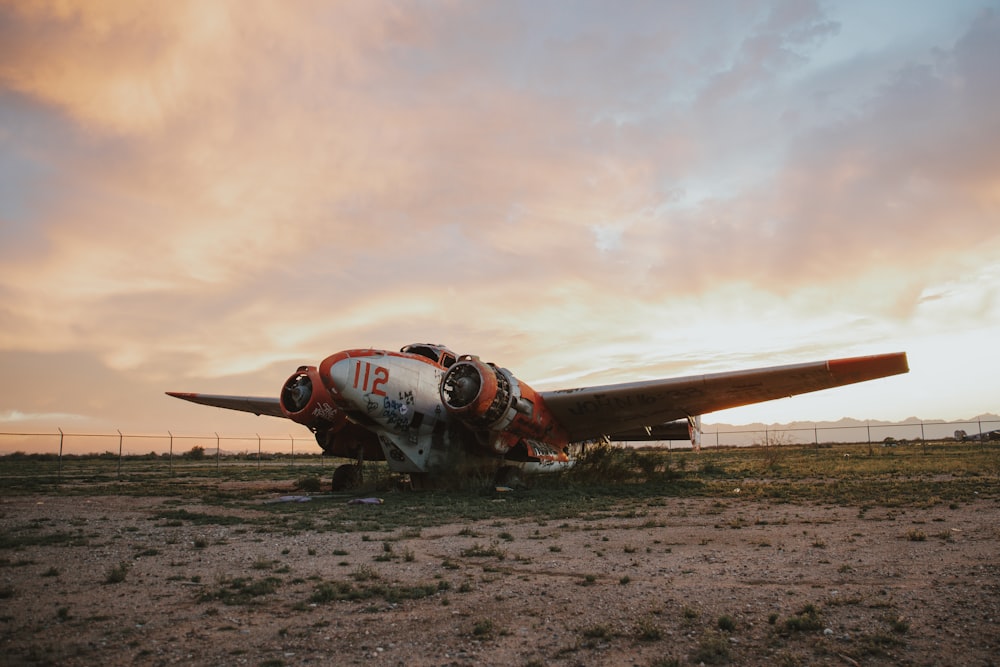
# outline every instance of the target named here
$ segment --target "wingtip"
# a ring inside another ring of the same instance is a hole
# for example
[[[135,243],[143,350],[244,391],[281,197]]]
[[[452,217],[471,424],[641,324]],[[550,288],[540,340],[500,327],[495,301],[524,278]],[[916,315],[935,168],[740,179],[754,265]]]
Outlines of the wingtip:
[[[892,353],[834,360],[828,362],[828,367],[831,373],[847,382],[855,382],[895,375],[909,372],[908,360],[905,352]]]

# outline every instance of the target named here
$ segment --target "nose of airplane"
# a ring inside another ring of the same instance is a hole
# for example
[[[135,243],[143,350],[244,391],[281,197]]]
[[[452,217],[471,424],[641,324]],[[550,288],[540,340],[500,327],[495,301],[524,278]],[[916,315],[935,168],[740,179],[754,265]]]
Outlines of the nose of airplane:
[[[335,397],[342,397],[348,387],[350,361],[352,357],[351,350],[336,353],[324,359],[320,366],[320,376],[324,384]]]

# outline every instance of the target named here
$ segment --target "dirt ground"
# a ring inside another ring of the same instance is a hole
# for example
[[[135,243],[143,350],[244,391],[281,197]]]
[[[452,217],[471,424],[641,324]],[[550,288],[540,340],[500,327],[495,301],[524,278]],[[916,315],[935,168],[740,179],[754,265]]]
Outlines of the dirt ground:
[[[234,506],[171,498],[110,496],[0,496],[0,663],[7,665],[305,665],[670,665],[674,664],[809,665],[992,665],[1000,661],[1000,506],[996,499],[899,509],[763,503],[734,496],[726,499],[666,499],[658,505],[628,500],[608,512],[570,520],[503,519],[383,532],[261,529],[268,493]],[[304,502],[293,514],[319,520],[344,500]],[[359,521],[381,507],[356,506]]]

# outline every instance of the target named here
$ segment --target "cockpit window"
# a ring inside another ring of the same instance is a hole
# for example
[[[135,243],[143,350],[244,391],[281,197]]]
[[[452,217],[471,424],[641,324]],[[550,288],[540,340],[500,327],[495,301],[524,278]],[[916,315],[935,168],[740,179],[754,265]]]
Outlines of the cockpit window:
[[[401,349],[401,352],[423,356],[438,363],[439,359],[437,351],[425,345],[409,345]]]
[[[419,355],[431,360],[441,365],[446,368],[451,366],[456,360],[456,356],[445,348],[438,346],[426,344],[412,344],[404,347],[400,350],[403,353]]]

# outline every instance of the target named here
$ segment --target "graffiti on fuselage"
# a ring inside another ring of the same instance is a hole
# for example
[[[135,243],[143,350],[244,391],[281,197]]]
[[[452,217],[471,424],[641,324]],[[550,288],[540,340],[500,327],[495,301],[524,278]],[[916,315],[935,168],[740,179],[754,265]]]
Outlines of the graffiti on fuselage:
[[[410,410],[408,405],[404,402],[391,399],[387,397],[383,399],[383,407],[382,418],[386,421],[389,426],[402,430],[407,430],[410,420]]]

